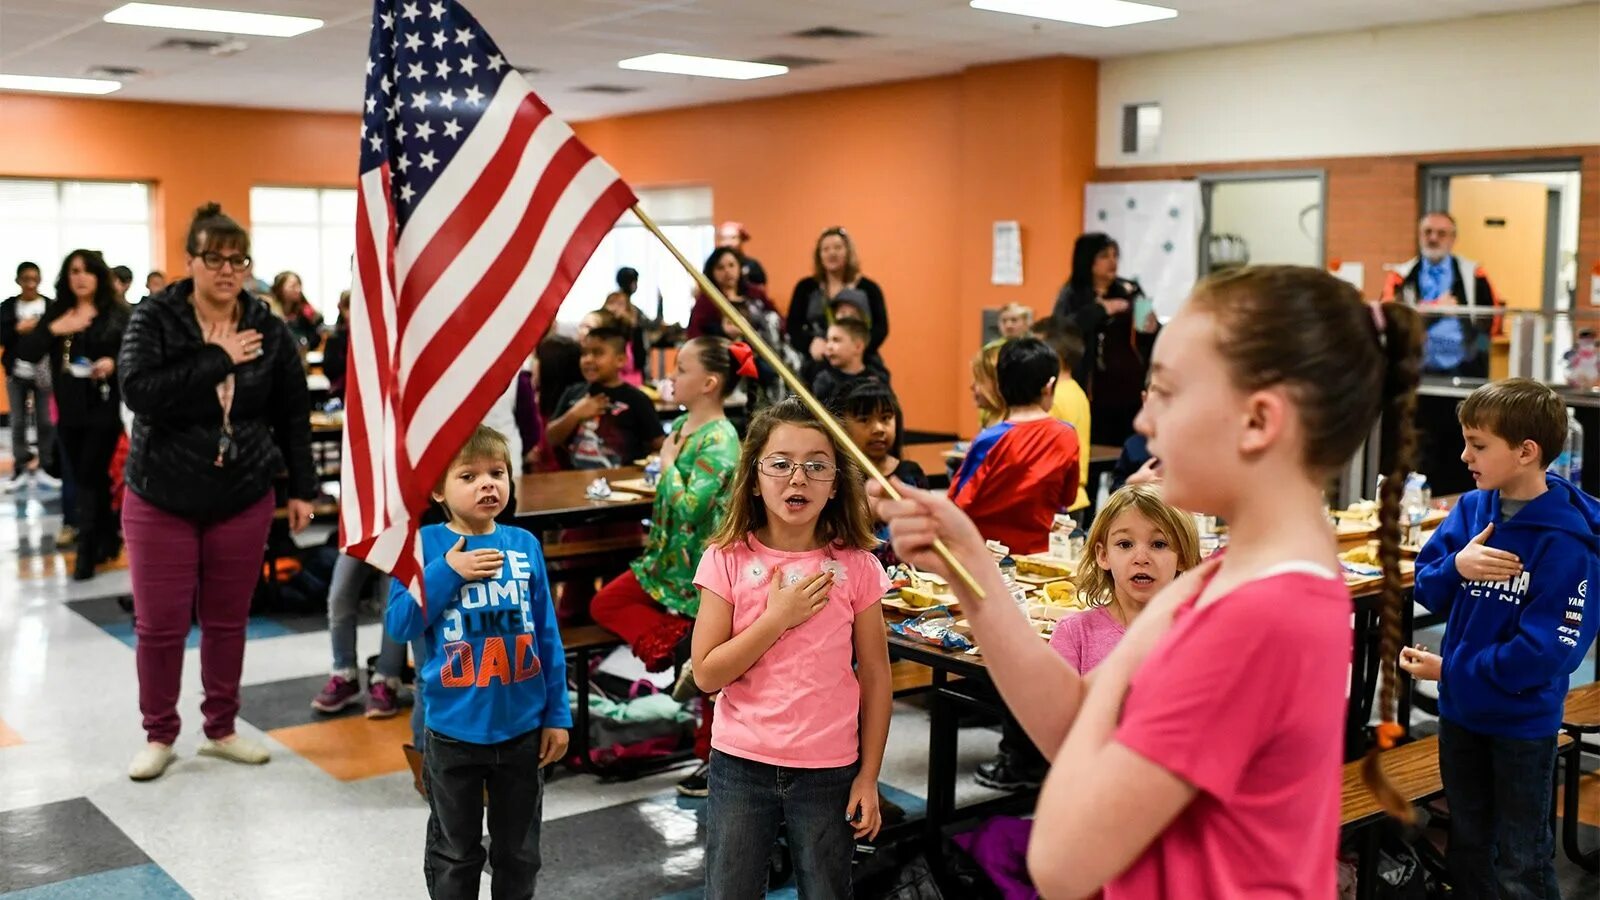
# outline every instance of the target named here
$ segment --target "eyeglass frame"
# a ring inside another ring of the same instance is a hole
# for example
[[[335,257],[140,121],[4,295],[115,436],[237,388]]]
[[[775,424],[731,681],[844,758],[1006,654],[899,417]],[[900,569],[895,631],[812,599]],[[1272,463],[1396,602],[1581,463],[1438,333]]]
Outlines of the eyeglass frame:
[[[221,271],[224,264],[231,265],[234,272],[242,272],[249,268],[253,262],[253,258],[248,255],[239,255],[227,256],[211,251],[207,251],[195,256],[208,271],[216,272]],[[214,266],[207,257],[214,257],[218,260]]]
[[[813,460],[799,462],[780,455],[756,459],[754,465],[758,473],[767,477],[787,479],[792,479],[793,472],[779,474],[768,471],[765,464],[770,460],[780,460],[788,463],[804,473],[807,482],[828,483],[836,480],[839,468],[837,464],[821,460]],[[826,477],[818,477],[822,470],[831,473]],[[818,470],[812,470],[812,466],[822,467]]]

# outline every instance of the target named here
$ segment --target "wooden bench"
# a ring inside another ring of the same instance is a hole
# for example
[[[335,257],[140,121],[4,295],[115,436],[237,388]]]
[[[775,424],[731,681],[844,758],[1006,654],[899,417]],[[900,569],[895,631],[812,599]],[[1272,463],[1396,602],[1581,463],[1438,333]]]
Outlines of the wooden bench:
[[[1563,819],[1562,836],[1563,848],[1568,858],[1591,873],[1600,871],[1600,848],[1583,851],[1579,839],[1580,826],[1579,809],[1581,772],[1581,761],[1584,750],[1580,735],[1600,732],[1600,681],[1570,691],[1567,696],[1563,713],[1562,738],[1571,745],[1559,747],[1558,752],[1564,763]]]

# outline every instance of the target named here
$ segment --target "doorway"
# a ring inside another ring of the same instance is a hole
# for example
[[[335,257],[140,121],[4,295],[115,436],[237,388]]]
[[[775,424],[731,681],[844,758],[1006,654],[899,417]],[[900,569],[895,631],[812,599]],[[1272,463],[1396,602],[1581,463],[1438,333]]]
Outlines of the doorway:
[[[1248,264],[1289,264],[1319,267],[1324,265],[1324,217],[1326,194],[1325,173],[1321,170],[1296,170],[1209,174],[1199,176],[1203,219],[1200,247],[1200,274]]]

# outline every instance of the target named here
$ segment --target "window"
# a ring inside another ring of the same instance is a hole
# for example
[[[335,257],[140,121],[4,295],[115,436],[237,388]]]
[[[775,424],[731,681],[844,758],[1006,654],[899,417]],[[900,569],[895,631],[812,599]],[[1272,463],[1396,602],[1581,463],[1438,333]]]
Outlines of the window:
[[[616,270],[627,265],[639,271],[639,286],[633,302],[650,318],[660,315],[665,322],[687,325],[696,289],[695,281],[630,211],[619,220],[588,261],[558,312],[557,323],[570,333],[583,315],[600,307],[608,294],[616,290]],[[636,190],[640,203],[665,234],[693,264],[700,266],[715,247],[715,229],[712,218],[712,192],[708,186]]]
[[[136,302],[144,296],[144,280],[151,268],[152,245],[149,185],[143,183],[17,179],[0,179],[0,280],[6,297],[15,292],[11,281],[18,263],[31,260],[41,268],[41,292],[52,297],[60,265],[67,254],[80,247],[100,251],[110,267],[124,265],[133,271],[133,281],[128,293],[130,301]]]
[[[351,287],[353,255],[355,251],[356,191],[352,189],[254,187],[250,197],[252,252],[255,276],[269,283],[283,270],[299,274],[305,296],[330,324],[336,319],[339,294]]]

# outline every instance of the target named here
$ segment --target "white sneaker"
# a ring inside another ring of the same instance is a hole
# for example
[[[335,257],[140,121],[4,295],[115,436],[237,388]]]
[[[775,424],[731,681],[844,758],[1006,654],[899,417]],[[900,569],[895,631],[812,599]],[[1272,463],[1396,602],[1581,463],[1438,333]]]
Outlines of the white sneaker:
[[[27,471],[21,471],[16,473],[2,485],[0,485],[0,493],[9,494],[18,493],[24,491],[30,483],[31,479],[31,473]]]
[[[59,490],[62,485],[61,480],[54,477],[42,469],[37,469],[32,472],[35,487],[47,490]]]
[[[135,757],[129,765],[128,774],[131,779],[137,781],[147,781],[161,776],[176,757],[170,746],[150,741]]]
[[[259,765],[267,763],[270,759],[270,752],[264,744],[237,735],[221,740],[206,740],[197,751],[199,755],[209,756],[249,765]]]

